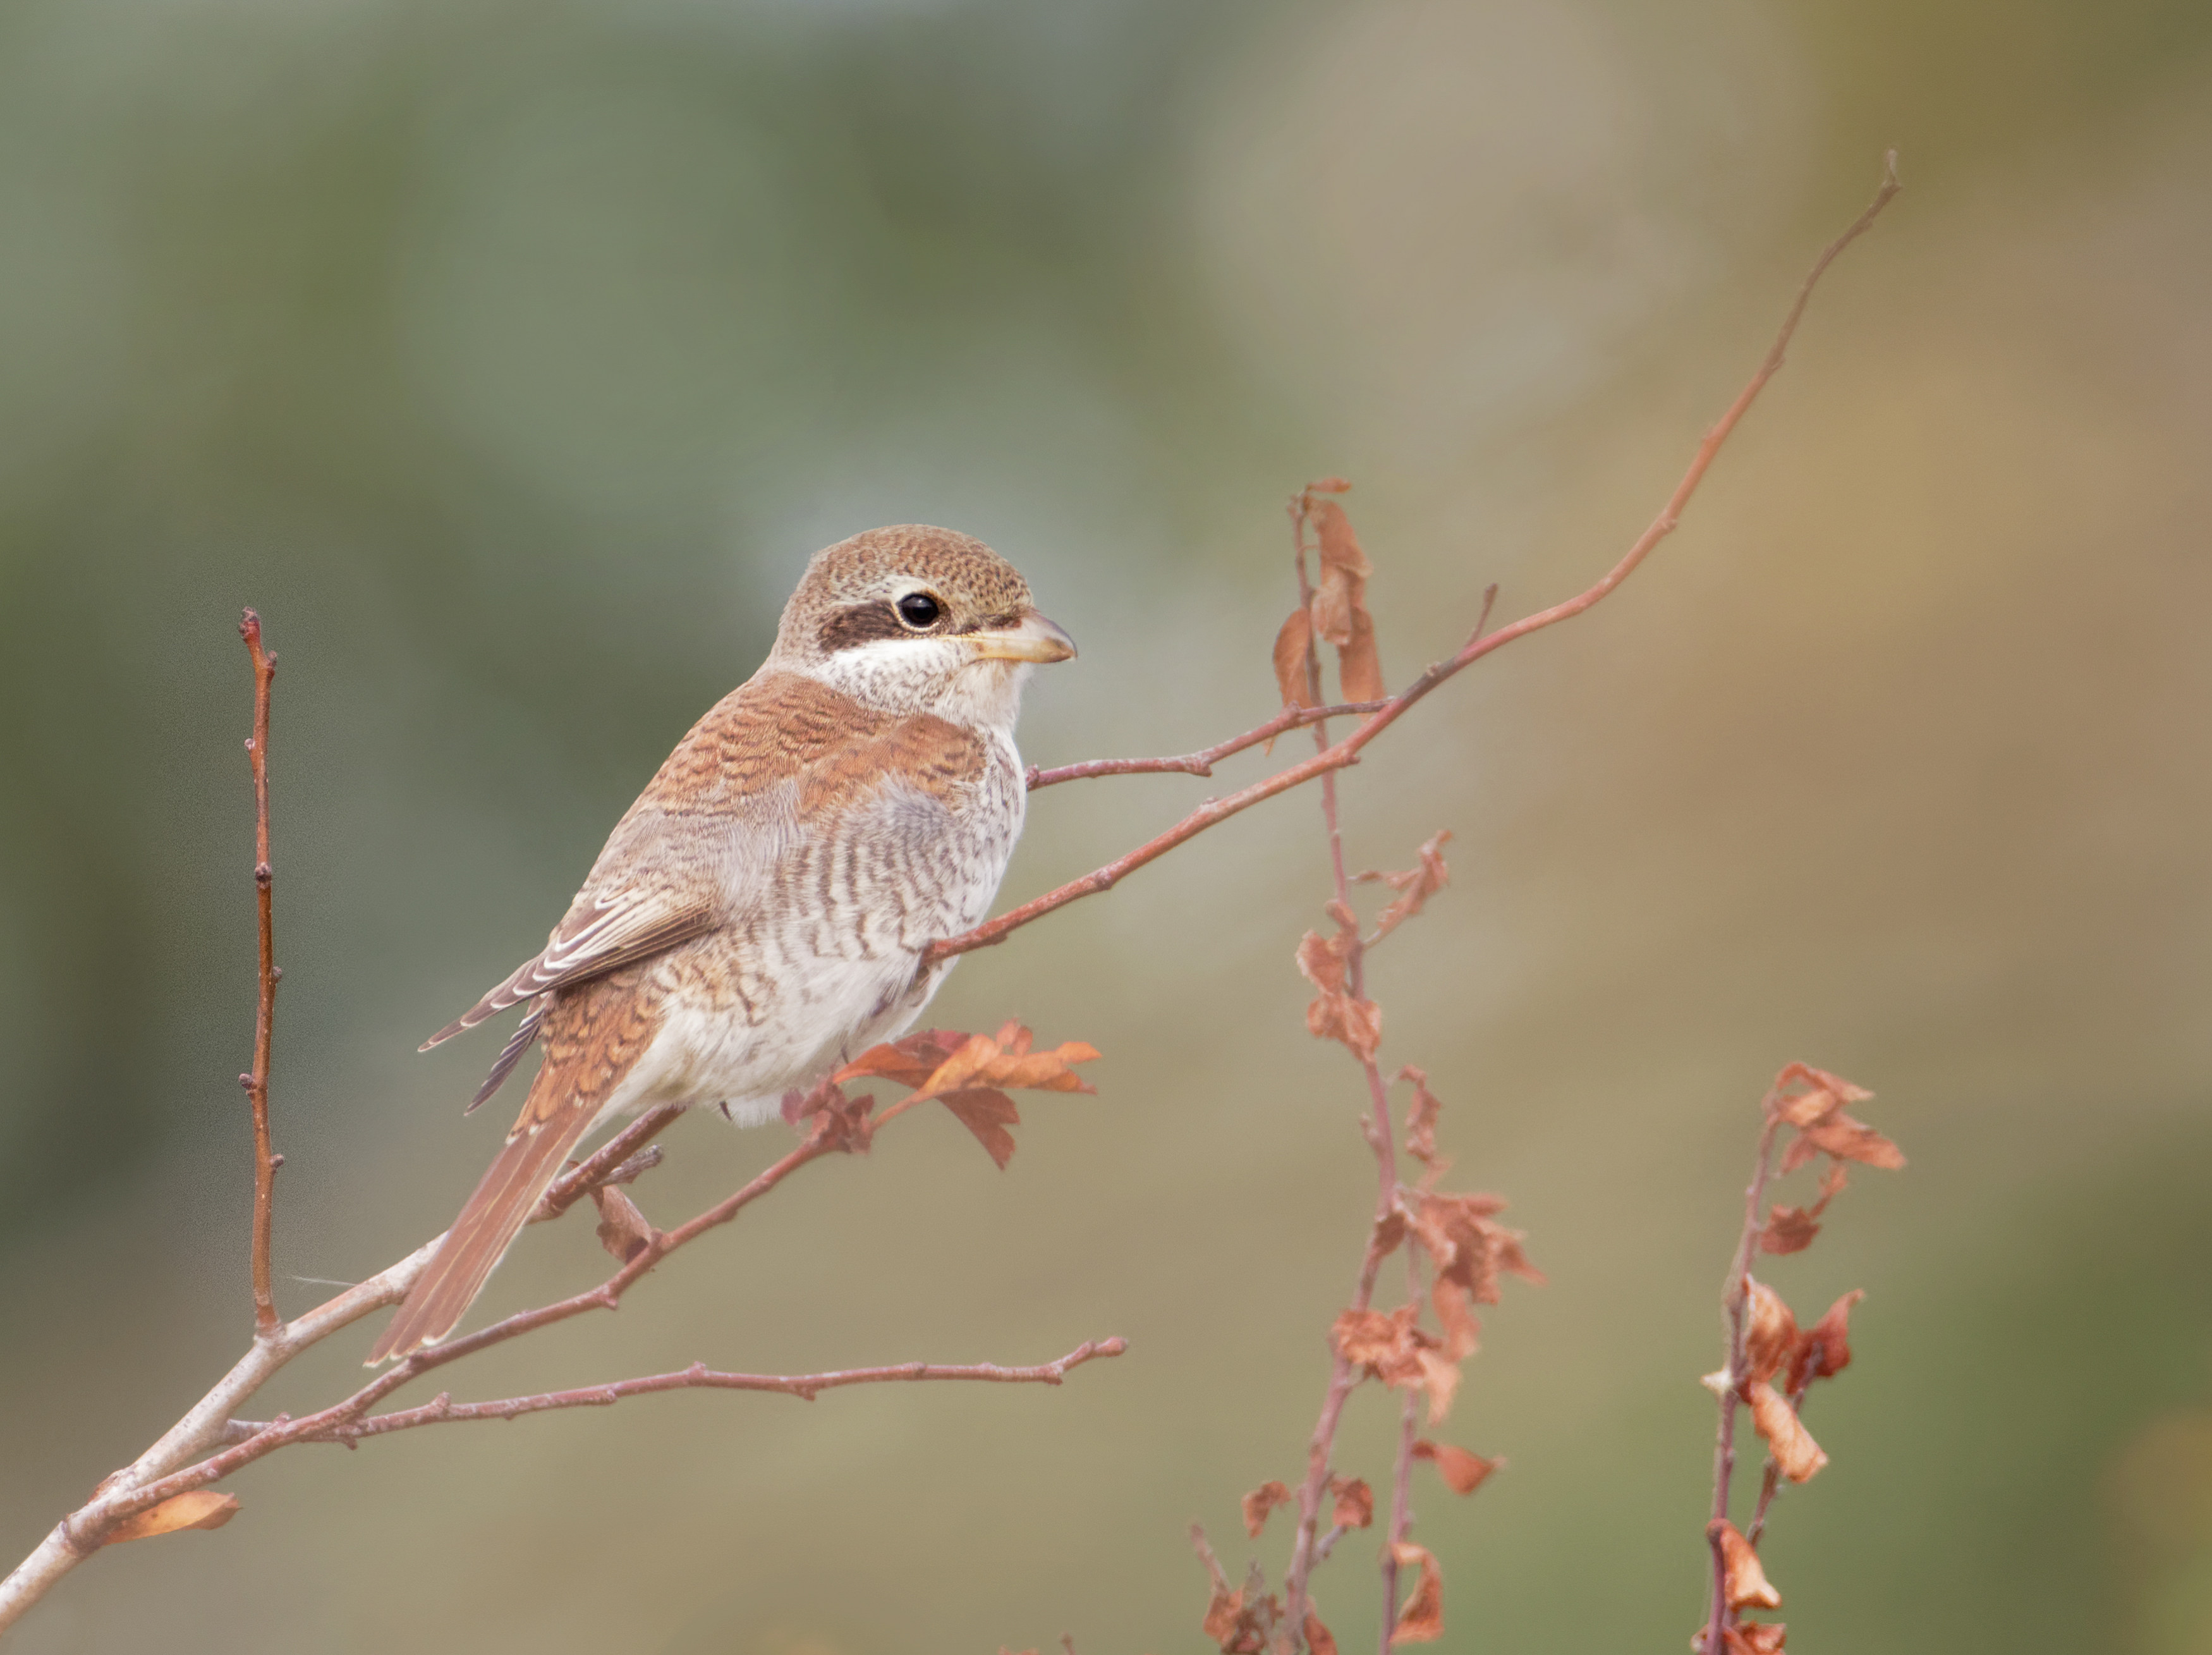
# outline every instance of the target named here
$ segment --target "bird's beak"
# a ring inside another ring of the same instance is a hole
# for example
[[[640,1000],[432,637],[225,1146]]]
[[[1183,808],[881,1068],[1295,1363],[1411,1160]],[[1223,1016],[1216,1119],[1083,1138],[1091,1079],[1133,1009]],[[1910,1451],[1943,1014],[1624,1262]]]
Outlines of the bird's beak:
[[[1078,654],[1075,644],[1060,627],[1041,614],[1030,610],[1012,627],[983,630],[966,635],[966,642],[976,660],[999,660],[1049,664],[1071,659]]]

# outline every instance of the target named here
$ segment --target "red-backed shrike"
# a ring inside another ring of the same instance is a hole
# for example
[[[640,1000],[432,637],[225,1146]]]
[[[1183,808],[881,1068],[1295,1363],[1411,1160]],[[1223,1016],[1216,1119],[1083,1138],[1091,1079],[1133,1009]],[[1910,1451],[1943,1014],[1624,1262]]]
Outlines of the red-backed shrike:
[[[456,1326],[574,1147],[599,1123],[664,1104],[716,1106],[740,1124],[770,1119],[786,1090],[806,1086],[915,1020],[954,962],[922,965],[927,945],[979,923],[994,897],[1024,817],[1025,782],[1012,731],[1030,666],[1072,658],[1074,644],[1035,609],[1022,576],[981,542],[945,529],[906,525],[868,532],[817,553],[783,612],[774,647],[759,671],[695,725],[619,823],[548,945],[423,1049],[526,1001],[526,1017],[477,1097],[487,1098],[534,1039],[545,1058],[507,1141],[370,1355],[373,1364],[443,1338]]]

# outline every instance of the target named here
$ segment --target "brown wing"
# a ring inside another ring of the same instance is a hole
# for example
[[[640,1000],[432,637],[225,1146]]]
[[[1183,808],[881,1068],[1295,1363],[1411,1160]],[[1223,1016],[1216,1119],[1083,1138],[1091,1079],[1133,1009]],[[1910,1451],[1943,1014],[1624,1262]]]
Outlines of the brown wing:
[[[712,928],[719,920],[712,891],[696,888],[656,889],[634,886],[602,894],[582,893],[550,937],[547,947],[481,998],[468,1012],[428,1039],[418,1050],[426,1051],[509,1007],[558,988],[591,979],[655,954]],[[506,1056],[509,1068],[520,1055],[520,1048]]]
[[[882,770],[879,739],[904,727],[924,723],[951,730],[935,719],[898,721],[861,707],[837,691],[795,673],[760,673],[722,701],[687,734],[615,830],[570,909],[542,950],[419,1048],[425,1051],[523,1001],[653,956],[714,928],[744,906],[791,837],[784,820],[799,807],[791,787],[817,771],[834,776]],[[530,1044],[520,1030],[477,1101],[489,1095]]]
[[[548,1055],[508,1138],[368,1358],[370,1366],[444,1337],[458,1324],[560,1169],[651,1041],[659,1022],[659,1009],[641,970],[631,967],[556,997],[544,1019]]]

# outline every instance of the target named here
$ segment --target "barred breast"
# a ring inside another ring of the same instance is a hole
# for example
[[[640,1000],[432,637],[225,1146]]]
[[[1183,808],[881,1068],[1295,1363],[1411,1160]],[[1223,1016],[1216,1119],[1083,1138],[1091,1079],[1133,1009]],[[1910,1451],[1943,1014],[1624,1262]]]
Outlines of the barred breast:
[[[907,721],[886,738],[898,751],[807,782],[810,796],[795,800],[796,818],[810,824],[775,862],[743,913],[714,933],[673,949],[658,964],[665,1020],[651,1050],[609,1113],[669,1103],[717,1107],[740,1125],[769,1119],[787,1089],[809,1085],[872,1044],[895,1037],[915,1021],[956,961],[921,969],[929,943],[969,928],[986,916],[1024,822],[1026,788],[1010,733],[964,729],[933,721]]]

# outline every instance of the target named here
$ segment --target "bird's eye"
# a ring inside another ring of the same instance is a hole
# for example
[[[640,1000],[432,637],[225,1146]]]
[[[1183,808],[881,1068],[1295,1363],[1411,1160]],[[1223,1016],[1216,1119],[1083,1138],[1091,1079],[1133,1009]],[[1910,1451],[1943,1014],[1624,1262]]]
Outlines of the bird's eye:
[[[941,606],[935,598],[925,592],[915,592],[898,599],[895,607],[904,624],[917,630],[923,630],[935,624],[941,616]]]

